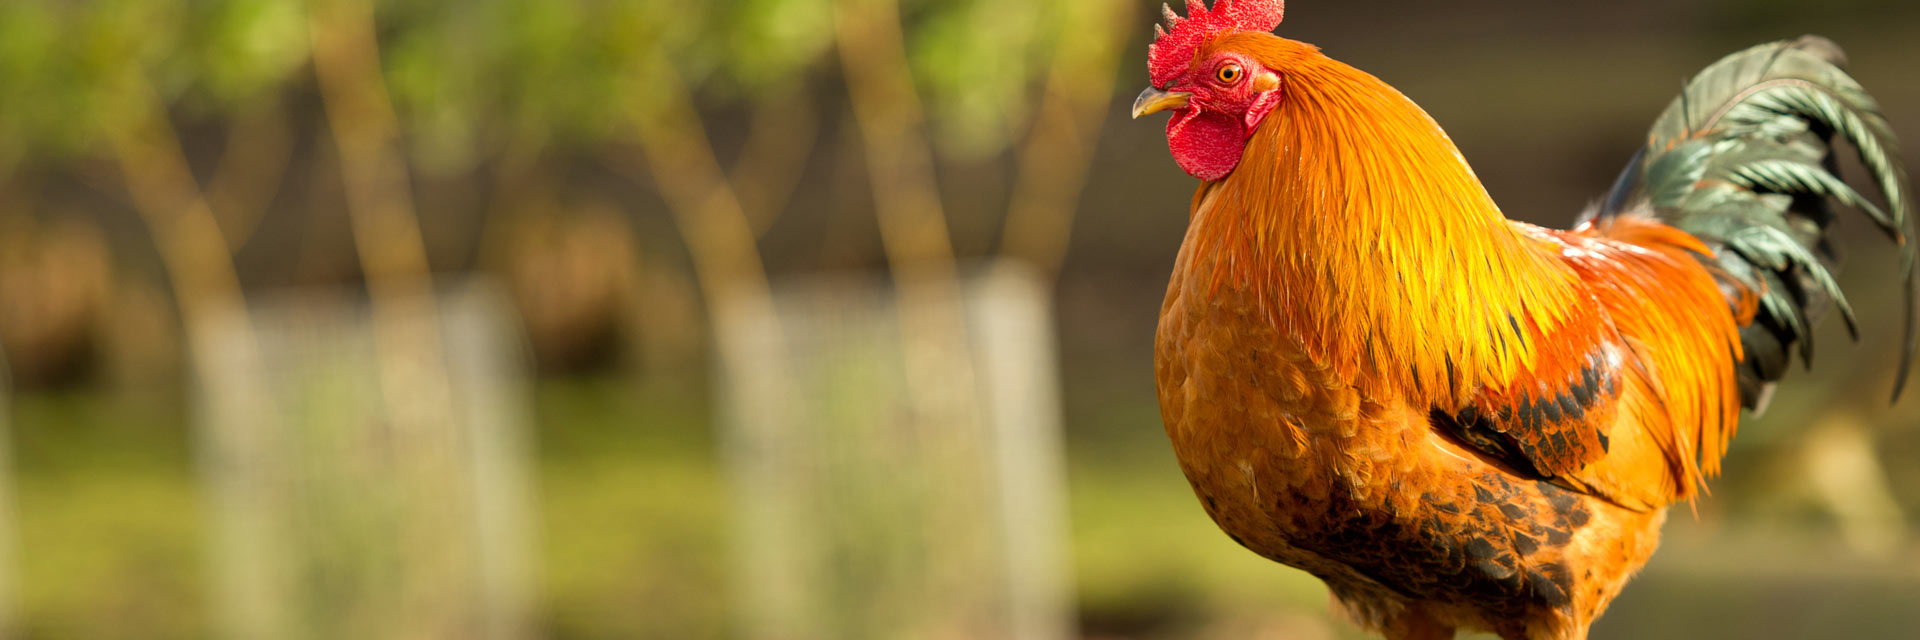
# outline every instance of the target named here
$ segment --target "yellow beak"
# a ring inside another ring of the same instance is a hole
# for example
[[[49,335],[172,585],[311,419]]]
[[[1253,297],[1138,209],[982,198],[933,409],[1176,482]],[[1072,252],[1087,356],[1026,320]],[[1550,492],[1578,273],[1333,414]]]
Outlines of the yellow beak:
[[[1170,109],[1187,108],[1191,94],[1187,92],[1170,92],[1162,91],[1152,87],[1148,87],[1140,93],[1133,105],[1132,112],[1132,117],[1136,119],[1142,116]]]

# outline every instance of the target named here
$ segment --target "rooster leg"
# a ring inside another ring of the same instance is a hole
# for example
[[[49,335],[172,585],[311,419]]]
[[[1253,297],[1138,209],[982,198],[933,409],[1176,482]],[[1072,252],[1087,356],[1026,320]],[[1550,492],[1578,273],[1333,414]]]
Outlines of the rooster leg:
[[[1423,610],[1416,607],[1410,607],[1399,615],[1393,618],[1383,631],[1386,640],[1452,640],[1455,636],[1455,629],[1439,622]]]

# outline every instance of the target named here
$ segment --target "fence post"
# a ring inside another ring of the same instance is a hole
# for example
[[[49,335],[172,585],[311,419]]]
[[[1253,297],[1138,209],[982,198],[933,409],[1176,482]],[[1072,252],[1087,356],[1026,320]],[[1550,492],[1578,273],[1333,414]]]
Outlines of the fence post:
[[[259,296],[248,306],[258,345],[238,344],[216,332],[223,322],[209,323],[216,354],[230,355],[257,346],[257,369],[247,370],[244,358],[219,357],[206,364],[197,392],[203,473],[215,519],[216,621],[222,636],[237,638],[466,638],[506,640],[528,636],[528,520],[527,380],[509,305],[491,286],[471,283],[441,290],[435,305],[408,305],[438,311],[374,316],[359,296],[302,294]],[[387,379],[373,325],[377,322],[424,323],[444,337],[443,362],[403,362],[401,380]],[[387,394],[442,372],[452,399],[445,411],[397,411],[394,405],[422,401]]]
[[[762,334],[777,331],[790,351],[791,380],[768,379],[783,374],[765,367],[723,370],[719,381],[725,446],[740,512],[736,532],[745,618],[783,623],[749,627],[747,637],[791,639],[858,637],[941,638],[980,637],[1051,640],[1073,636],[1065,525],[1065,489],[1051,303],[1039,274],[1008,262],[995,262],[963,274],[960,289],[966,335],[937,337],[944,345],[907,344],[930,336],[904,331],[896,291],[884,278],[819,277],[776,287],[774,319],[719,318],[717,340],[749,349],[777,347]],[[929,402],[906,373],[911,348],[958,375],[973,374],[967,397]],[[754,392],[783,384],[792,385],[794,394],[767,395]]]

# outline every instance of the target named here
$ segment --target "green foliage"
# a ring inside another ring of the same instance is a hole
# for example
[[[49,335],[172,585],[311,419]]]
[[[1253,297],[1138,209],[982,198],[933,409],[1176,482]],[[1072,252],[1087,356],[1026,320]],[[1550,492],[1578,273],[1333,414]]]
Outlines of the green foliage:
[[[294,77],[309,57],[305,7],[295,0],[200,0],[191,3],[194,13],[186,22],[181,62],[197,79],[198,88],[211,104],[249,106],[253,100],[270,98]]]
[[[941,141],[948,147],[974,153],[996,150],[1012,138],[1012,129],[1034,102],[1029,79],[1041,61],[1035,49],[1037,25],[1032,4],[1013,0],[981,0],[974,2],[929,2],[908,38],[912,67],[932,99],[931,115],[935,118]]]
[[[8,578],[19,600],[13,603],[23,637],[140,637],[157,639],[206,637],[208,611],[203,497],[194,490],[193,453],[185,425],[185,408],[172,398],[153,395],[119,396],[95,393],[22,394],[12,397],[12,487],[18,518],[12,522],[16,561]]]
[[[8,3],[0,7],[0,104],[6,105],[0,116],[0,156],[29,157],[39,154],[61,157],[85,147],[95,139],[102,126],[125,116],[122,100],[114,100],[114,88],[128,71],[148,68],[172,46],[166,25],[175,24],[165,2],[145,3],[121,1],[68,6],[62,3],[44,2]]]
[[[718,21],[711,38],[704,38],[692,43],[696,54],[693,59],[707,61],[715,66],[707,71],[736,90],[748,94],[783,85],[817,72],[833,43],[834,27],[831,0],[736,0],[716,9]]]
[[[931,100],[938,142],[951,153],[966,156],[996,153],[1021,135],[1040,99],[1037,80],[1057,57],[1083,57],[1088,50],[1100,49],[1127,35],[1114,32],[1115,0],[1097,0],[1040,4],[1012,0],[910,1],[919,11],[910,12],[908,46],[914,74]]]
[[[0,4],[0,105],[0,158],[8,154],[50,162],[91,149],[107,131],[148,115],[140,109],[148,100],[128,93],[142,84],[129,81],[144,78],[168,103],[187,103],[214,116],[254,107],[254,102],[285,90],[306,61],[305,7],[293,0],[99,0],[88,2],[25,0]]]
[[[664,62],[711,106],[781,94],[791,86],[837,75],[833,0],[734,0],[674,3],[667,0],[405,0],[375,3],[383,71],[416,162],[427,172],[460,171],[514,140],[566,145],[592,145],[621,137],[632,109],[646,105],[664,84],[650,75]],[[133,110],[146,102],[127,99],[128,79],[143,76],[169,108],[213,120],[258,108],[311,86],[309,6],[297,0],[14,0],[0,4],[0,120],[0,167],[8,157],[48,161],[94,150],[104,131],[145,114]],[[905,0],[902,9],[908,56],[944,149],[965,154],[996,153],[1022,131],[1051,56],[1072,46],[1091,46],[1108,37],[1093,20],[1108,13],[1103,2],[1037,5],[1006,0]]]

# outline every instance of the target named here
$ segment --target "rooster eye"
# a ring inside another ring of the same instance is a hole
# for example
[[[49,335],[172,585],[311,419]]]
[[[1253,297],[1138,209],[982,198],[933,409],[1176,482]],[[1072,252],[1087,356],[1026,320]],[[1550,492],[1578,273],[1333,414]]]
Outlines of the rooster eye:
[[[1232,84],[1241,78],[1242,74],[1242,70],[1240,66],[1231,62],[1220,67],[1216,73],[1218,79],[1221,83],[1228,84]]]

